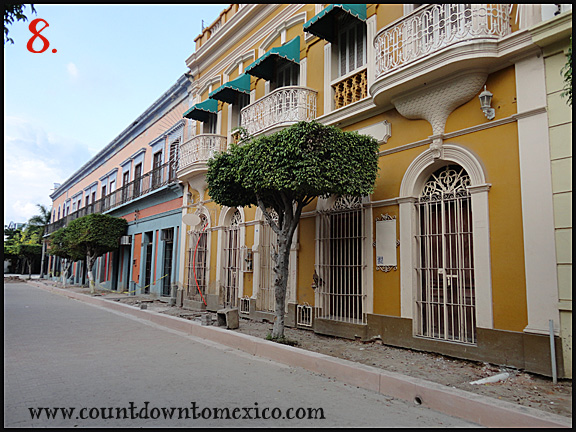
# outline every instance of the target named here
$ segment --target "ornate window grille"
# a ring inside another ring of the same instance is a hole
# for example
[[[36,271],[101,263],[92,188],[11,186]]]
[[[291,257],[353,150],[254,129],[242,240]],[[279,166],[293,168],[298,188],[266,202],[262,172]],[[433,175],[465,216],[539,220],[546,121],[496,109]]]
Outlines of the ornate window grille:
[[[208,235],[204,228],[207,223],[207,218],[204,214],[200,214],[200,223],[195,230],[191,232],[190,243],[190,247],[187,252],[187,283],[186,283],[188,298],[197,301],[202,301],[202,298],[205,298],[207,291],[207,273]]]
[[[475,290],[474,282],[472,220],[470,194],[466,187],[470,185],[470,178],[463,168],[455,165],[450,165],[434,172],[425,184],[417,205],[418,213],[418,232],[416,236],[419,252],[417,305],[418,319],[416,332],[419,336],[471,344],[476,343]]]
[[[318,276],[315,289],[317,302],[317,317],[339,321],[361,324],[366,324],[366,316],[363,269],[365,260],[364,253],[365,238],[361,198],[339,197],[332,209],[319,215],[320,220],[318,244],[319,252],[319,261],[316,267]]]
[[[496,39],[508,35],[511,31],[509,19],[509,6],[505,4],[433,4],[419,9],[401,21],[383,29],[375,38],[374,43],[376,54],[376,79],[389,72],[411,62],[460,42],[476,39],[484,39],[489,38]]]
[[[225,230],[224,264],[223,269],[224,273],[223,284],[224,284],[220,293],[220,302],[226,307],[238,307],[239,284],[240,270],[240,229],[241,215],[239,211],[235,210],[229,225]]]

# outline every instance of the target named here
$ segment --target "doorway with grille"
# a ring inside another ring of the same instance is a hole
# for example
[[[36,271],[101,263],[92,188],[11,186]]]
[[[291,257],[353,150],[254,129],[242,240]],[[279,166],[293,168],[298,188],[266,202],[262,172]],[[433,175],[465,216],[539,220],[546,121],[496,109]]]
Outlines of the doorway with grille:
[[[417,228],[416,239],[419,262],[416,269],[418,274],[417,307],[417,335],[425,337],[463,343],[476,343],[476,321],[475,278],[474,271],[471,199],[469,190],[470,178],[464,169],[457,165],[448,165],[437,170],[429,177],[416,204],[417,210]]]

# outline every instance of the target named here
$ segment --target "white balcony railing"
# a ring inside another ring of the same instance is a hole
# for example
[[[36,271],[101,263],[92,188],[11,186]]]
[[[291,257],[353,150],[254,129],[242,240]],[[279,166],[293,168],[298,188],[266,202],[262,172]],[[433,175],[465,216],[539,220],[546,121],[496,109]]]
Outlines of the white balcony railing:
[[[417,10],[380,31],[375,38],[374,43],[376,54],[376,79],[393,70],[457,43],[477,39],[497,39],[507,35],[511,32],[509,20],[509,5],[503,4],[433,4]]]
[[[310,121],[316,118],[317,98],[317,92],[307,88],[290,86],[277,89],[255,102],[242,109],[241,114],[241,126],[245,128],[251,136],[274,126],[279,126],[286,123],[293,123],[301,121]]]
[[[181,145],[180,149],[179,170],[182,170],[188,168],[194,164],[200,162],[205,162],[215,154],[215,152],[227,151],[227,140],[225,136],[210,134],[202,134],[193,137]]]

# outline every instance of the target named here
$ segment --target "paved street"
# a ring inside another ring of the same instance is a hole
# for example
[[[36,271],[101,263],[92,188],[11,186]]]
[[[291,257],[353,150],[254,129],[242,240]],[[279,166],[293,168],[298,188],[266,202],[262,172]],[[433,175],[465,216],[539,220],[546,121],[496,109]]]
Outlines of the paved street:
[[[309,372],[238,352],[220,345],[167,330],[143,321],[53,294],[24,283],[4,285],[4,380],[4,427],[255,427],[433,427],[476,426],[469,423],[402,401],[343,384]],[[66,411],[36,411],[40,408],[66,408]],[[312,418],[308,419],[308,407],[313,409]],[[30,408],[34,408],[37,418],[33,419]],[[150,418],[132,418],[137,415]]]

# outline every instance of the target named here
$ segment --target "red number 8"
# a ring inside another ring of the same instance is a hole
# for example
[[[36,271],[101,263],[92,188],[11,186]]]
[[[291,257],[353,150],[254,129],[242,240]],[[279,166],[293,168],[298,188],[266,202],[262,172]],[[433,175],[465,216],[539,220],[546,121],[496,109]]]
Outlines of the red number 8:
[[[31,37],[27,44],[27,48],[29,52],[36,53],[42,53],[48,49],[49,45],[49,41],[39,33],[50,25],[45,20],[41,18],[37,18],[31,22],[29,26],[29,30],[35,35]],[[43,41],[43,46],[41,50],[37,51],[34,50],[33,47],[34,40],[39,37]],[[40,22],[47,24],[39,30],[36,29],[36,25]]]

